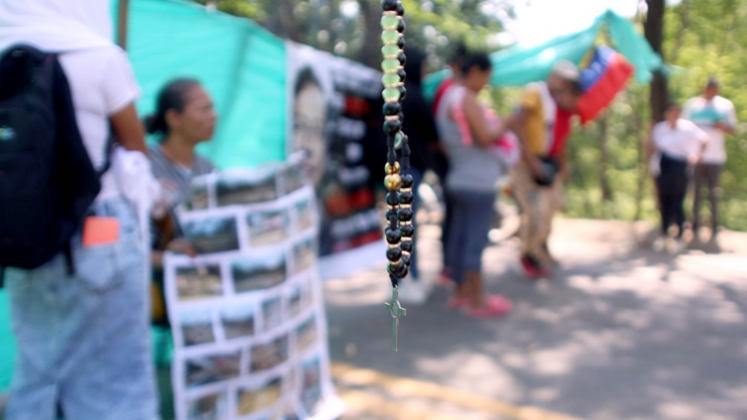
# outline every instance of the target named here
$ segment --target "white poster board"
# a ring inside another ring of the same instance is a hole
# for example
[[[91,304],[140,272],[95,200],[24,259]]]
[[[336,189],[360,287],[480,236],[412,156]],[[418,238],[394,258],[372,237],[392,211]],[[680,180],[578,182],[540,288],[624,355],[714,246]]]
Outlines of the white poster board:
[[[209,175],[195,180],[191,196],[179,217],[185,236],[190,239],[199,254],[196,258],[170,254],[165,257],[166,294],[175,345],[172,373],[177,420],[257,420],[334,419],[343,413],[342,403],[336,396],[330,379],[326,321],[317,262],[317,237],[319,222],[313,189],[304,184],[301,167],[286,163],[255,170],[235,170]]]

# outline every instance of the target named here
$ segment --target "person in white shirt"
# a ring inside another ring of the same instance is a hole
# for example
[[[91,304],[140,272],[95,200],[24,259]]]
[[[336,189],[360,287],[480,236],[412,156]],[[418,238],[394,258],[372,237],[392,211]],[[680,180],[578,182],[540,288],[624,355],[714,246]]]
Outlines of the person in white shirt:
[[[647,148],[649,154],[659,156],[659,166],[656,181],[660,204],[662,237],[654,244],[661,244],[668,236],[669,227],[674,223],[679,227],[676,239],[677,247],[681,249],[684,230],[685,215],[683,207],[688,185],[690,166],[698,163],[709,141],[707,134],[690,121],[681,118],[681,108],[676,104],[670,104],[667,108],[665,120],[655,125],[651,133],[651,138]]]
[[[83,231],[73,237],[71,247],[76,272],[69,274],[61,254],[34,270],[8,269],[7,287],[17,351],[5,418],[9,420],[55,420],[59,406],[65,419],[154,420],[157,416],[157,402],[150,347],[148,284],[145,250],[135,209],[125,197],[111,169],[102,176],[100,193],[88,211],[86,232],[104,219],[110,228],[105,240],[83,241]],[[94,167],[100,170],[108,159],[106,147],[112,132],[125,150],[146,153],[144,131],[134,104],[140,93],[126,54],[111,41],[112,29],[110,2],[106,0],[0,0],[0,54],[15,45],[26,44],[48,53],[57,53],[68,82],[80,134]]]
[[[693,122],[706,132],[710,140],[700,162],[695,168],[694,181],[695,192],[694,196],[693,211],[694,222],[693,227],[698,239],[697,230],[701,226],[700,213],[703,186],[708,189],[712,220],[712,242],[716,241],[719,223],[719,213],[718,208],[720,195],[719,180],[723,167],[727,159],[725,144],[725,134],[734,134],[737,121],[735,110],[733,103],[724,97],[719,96],[719,82],[711,77],[705,87],[702,95],[691,99],[684,105],[683,117]]]

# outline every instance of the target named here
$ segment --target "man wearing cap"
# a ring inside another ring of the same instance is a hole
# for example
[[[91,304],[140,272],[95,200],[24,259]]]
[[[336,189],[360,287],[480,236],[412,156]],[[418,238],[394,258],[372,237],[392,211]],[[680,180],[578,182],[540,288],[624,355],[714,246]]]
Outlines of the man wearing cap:
[[[511,173],[515,195],[522,209],[523,215],[520,235],[521,241],[521,262],[527,277],[535,278],[549,274],[546,266],[556,264],[549,252],[547,241],[551,231],[553,215],[563,207],[562,182],[568,179],[570,173],[566,158],[565,143],[571,131],[571,118],[575,111],[582,89],[579,70],[575,65],[567,61],[560,61],[554,67],[546,82],[531,83],[524,90],[513,129],[520,140],[522,147],[522,157]]]
[[[694,182],[695,189],[693,210],[695,239],[699,240],[698,231],[700,224],[701,193],[703,187],[707,187],[711,204],[712,230],[711,242],[715,244],[717,239],[718,225],[718,202],[720,197],[719,178],[727,158],[725,143],[725,134],[734,134],[737,121],[733,103],[727,99],[719,95],[719,82],[711,77],[703,90],[703,94],[687,101],[683,110],[683,118],[690,120],[700,127],[708,135],[709,140],[701,159],[695,169]]]

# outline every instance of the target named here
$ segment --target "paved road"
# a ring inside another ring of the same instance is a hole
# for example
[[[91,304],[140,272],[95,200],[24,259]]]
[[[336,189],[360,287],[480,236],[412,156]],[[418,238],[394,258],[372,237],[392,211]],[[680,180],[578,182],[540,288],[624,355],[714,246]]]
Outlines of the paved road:
[[[344,279],[329,281],[325,286],[332,357],[341,394],[352,404],[350,419],[405,419],[436,418],[469,420],[494,419],[544,420],[559,419],[618,420],[744,420],[747,414],[747,235],[726,232],[722,237],[723,253],[711,254],[695,251],[677,256],[655,253],[639,244],[646,228],[613,221],[559,220],[551,245],[564,264],[552,279],[529,283],[518,275],[516,243],[509,241],[490,248],[484,255],[489,291],[510,296],[516,308],[506,319],[477,321],[444,307],[450,290],[437,286],[425,306],[411,307],[400,328],[400,353],[391,353],[391,320],[382,303],[388,292],[383,266]],[[439,267],[438,231],[432,226],[421,230],[419,248],[427,272],[435,273]]]

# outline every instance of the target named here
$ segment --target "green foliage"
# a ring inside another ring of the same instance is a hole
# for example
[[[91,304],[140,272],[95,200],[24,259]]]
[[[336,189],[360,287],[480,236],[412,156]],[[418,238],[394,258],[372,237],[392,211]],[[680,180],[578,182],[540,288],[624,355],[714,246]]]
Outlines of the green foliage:
[[[664,39],[664,59],[674,66],[670,72],[669,85],[672,99],[682,103],[689,98],[699,95],[708,76],[717,76],[722,83],[721,94],[734,102],[741,123],[735,136],[727,136],[727,149],[729,157],[722,180],[722,223],[728,228],[747,231],[747,79],[743,75],[747,65],[747,55],[744,50],[747,43],[747,27],[740,24],[747,19],[747,0],[684,0],[677,7],[669,8],[665,16]],[[650,125],[649,87],[632,83],[624,94],[620,95],[604,116],[608,122],[607,143],[609,154],[607,161],[602,160],[598,122],[576,129],[569,142],[569,155],[573,165],[573,176],[567,187],[567,215],[576,217],[658,220],[651,178],[647,173],[641,145],[647,138]],[[602,175],[607,177],[612,193],[612,201],[602,201]],[[690,211],[692,202],[689,196],[685,206]],[[707,218],[708,205],[702,210]]]
[[[354,59],[360,58],[367,37],[372,36],[377,40],[380,32],[378,21],[381,12],[378,0],[190,0],[204,5],[213,4],[217,9],[237,16],[250,18],[280,37],[289,38],[316,48]],[[503,30],[502,20],[513,17],[510,0],[404,0],[407,22],[406,37],[409,45],[414,45],[428,52],[432,58],[431,67],[440,69],[456,43],[464,42],[470,47],[493,51],[499,47],[496,36]],[[373,22],[377,25],[369,25],[374,34],[368,34],[366,22]]]

